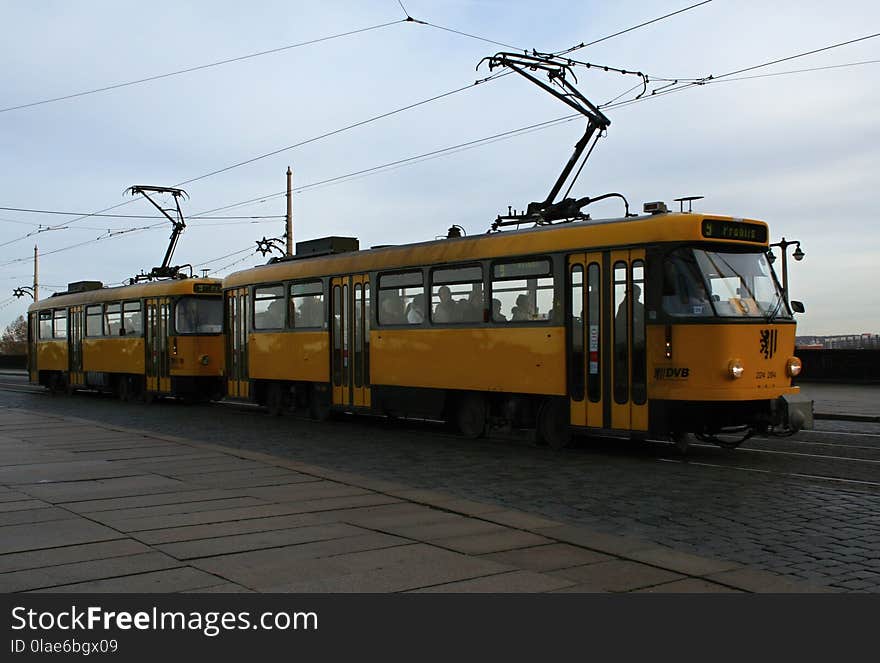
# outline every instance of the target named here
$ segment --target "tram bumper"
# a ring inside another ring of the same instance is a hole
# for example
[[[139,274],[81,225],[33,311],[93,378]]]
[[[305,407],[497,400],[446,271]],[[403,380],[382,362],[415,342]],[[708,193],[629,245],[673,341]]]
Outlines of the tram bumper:
[[[777,401],[777,406],[783,427],[795,432],[804,429],[812,429],[814,425],[813,408],[813,401],[803,396],[797,395],[783,395]]]

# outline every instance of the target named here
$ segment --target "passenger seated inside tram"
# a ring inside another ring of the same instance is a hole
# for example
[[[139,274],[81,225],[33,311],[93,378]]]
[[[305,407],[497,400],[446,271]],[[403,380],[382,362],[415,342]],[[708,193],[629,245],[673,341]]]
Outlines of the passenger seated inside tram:
[[[259,329],[277,329],[284,326],[284,304],[282,299],[277,299],[272,301],[264,312],[257,314],[256,327]],[[192,324],[191,329],[195,330],[197,324]]]
[[[379,310],[380,321],[384,324],[405,324],[406,320],[405,313],[405,309],[402,298],[395,291],[380,291],[380,312]]]
[[[457,322],[456,308],[456,304],[452,298],[450,287],[444,285],[438,289],[437,294],[440,300],[438,304],[435,306],[432,318],[434,322],[444,323]]]
[[[308,327],[318,327],[322,326],[323,318],[323,306],[320,300],[314,296],[303,297],[300,307],[297,311],[297,318],[295,322],[295,326]]]
[[[461,316],[460,320],[464,322],[482,322],[484,318],[483,314],[484,308],[484,301],[482,288],[482,284],[477,283],[473,285],[472,289],[468,296],[467,300],[461,300],[466,305],[461,307]]]
[[[141,327],[141,315],[138,311],[133,313],[127,314],[125,321],[125,334],[136,334],[140,333]]]
[[[492,317],[493,321],[498,322],[506,322],[508,321],[507,317],[503,314],[502,309],[502,303],[498,298],[493,298],[492,303]]]
[[[511,321],[527,321],[532,319],[532,312],[529,303],[528,296],[525,294],[519,294],[517,297],[515,306],[511,309]]]
[[[424,294],[421,293],[414,296],[412,300],[406,307],[406,321],[410,324],[421,324],[424,320],[425,298]]]

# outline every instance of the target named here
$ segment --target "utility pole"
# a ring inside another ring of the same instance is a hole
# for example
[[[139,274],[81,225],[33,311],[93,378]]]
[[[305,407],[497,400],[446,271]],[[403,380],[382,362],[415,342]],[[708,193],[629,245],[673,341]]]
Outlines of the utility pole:
[[[292,170],[288,165],[287,174],[287,202],[286,225],[286,256],[293,256],[293,236],[292,213]]]
[[[33,283],[33,299],[36,303],[39,299],[39,288],[38,265],[38,248],[35,244],[34,251],[34,260]]]

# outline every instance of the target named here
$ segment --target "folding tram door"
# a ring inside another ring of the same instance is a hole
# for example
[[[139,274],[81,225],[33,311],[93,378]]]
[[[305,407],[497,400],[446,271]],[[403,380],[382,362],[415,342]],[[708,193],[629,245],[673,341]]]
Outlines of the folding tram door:
[[[332,278],[330,288],[332,405],[353,408],[367,408],[371,406],[370,377],[370,285],[368,273]]]
[[[68,309],[68,359],[69,369],[68,384],[72,386],[79,386],[85,384],[83,369],[83,360],[82,347],[84,331],[83,326],[84,319],[83,306],[73,306]]]
[[[572,426],[637,431],[646,431],[648,427],[646,355],[645,300],[645,262],[643,248],[570,255],[567,268],[568,305],[567,309],[570,422]]]
[[[250,390],[248,360],[248,338],[250,322],[250,316],[249,293],[246,287],[226,291],[225,301],[226,327],[228,336],[226,344],[226,388],[228,397],[240,399],[250,399]]]
[[[38,352],[37,342],[39,326],[39,312],[33,312],[29,314],[28,335],[28,362],[29,382],[34,383],[39,383]]]
[[[146,393],[151,394],[171,392],[170,363],[168,340],[170,332],[170,313],[171,303],[168,297],[157,297],[144,300],[145,314],[145,355]]]

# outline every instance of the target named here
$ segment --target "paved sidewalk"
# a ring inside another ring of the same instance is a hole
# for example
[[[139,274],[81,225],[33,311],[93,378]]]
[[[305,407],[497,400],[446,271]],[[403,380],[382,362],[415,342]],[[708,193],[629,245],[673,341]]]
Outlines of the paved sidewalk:
[[[814,401],[814,412],[817,419],[831,419],[880,422],[880,385],[870,384],[847,384],[804,382],[799,383],[802,394]]]
[[[525,513],[269,456],[81,420],[5,408],[0,409],[0,591],[5,592],[486,592],[787,592],[828,591],[732,563],[680,553],[650,542],[604,534]]]

